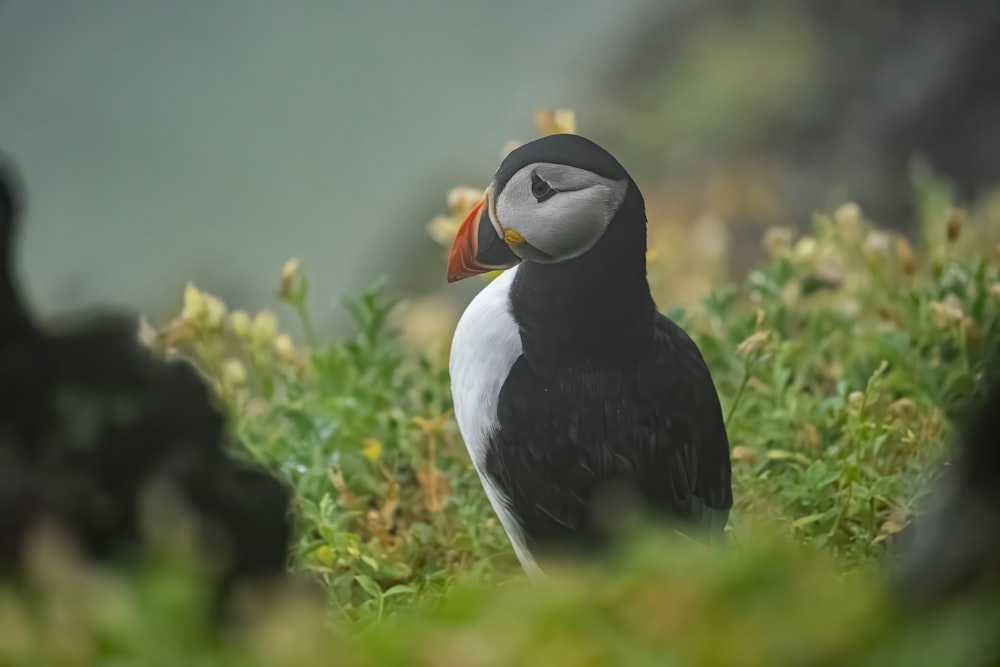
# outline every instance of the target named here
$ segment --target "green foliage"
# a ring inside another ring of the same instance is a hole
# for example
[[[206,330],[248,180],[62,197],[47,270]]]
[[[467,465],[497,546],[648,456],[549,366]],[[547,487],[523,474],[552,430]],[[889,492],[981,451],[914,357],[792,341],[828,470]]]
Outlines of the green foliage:
[[[970,392],[981,355],[996,348],[998,337],[997,269],[992,257],[973,252],[963,257],[942,232],[921,272],[907,243],[866,226],[847,209],[838,220],[817,217],[814,235],[794,244],[774,244],[772,262],[751,274],[745,284],[718,292],[706,301],[704,313],[689,323],[712,368],[729,413],[728,425],[735,456],[736,526],[741,517],[763,508],[805,543],[829,549],[846,569],[880,556],[884,537],[901,529],[928,485],[929,473],[942,455],[947,430],[944,417]]]
[[[850,206],[815,220],[814,234],[797,240],[781,229],[768,233],[770,260],[741,283],[717,288],[698,309],[672,313],[697,341],[714,373],[727,419],[733,453],[735,497],[729,544],[720,551],[660,533],[641,536],[609,564],[558,568],[548,583],[527,586],[480,487],[451,417],[447,370],[441,361],[407,348],[389,323],[392,305],[378,287],[346,305],[356,324],[355,337],[296,349],[269,314],[230,313],[208,295],[189,290],[184,316],[156,338],[156,345],[183,353],[207,373],[230,413],[237,450],[280,473],[295,490],[296,535],[289,566],[324,592],[320,604],[290,593],[258,592],[239,608],[242,622],[221,636],[207,630],[196,576],[163,562],[112,576],[69,562],[41,568],[32,579],[0,596],[0,664],[149,664],[566,665],[957,664],[981,651],[1000,618],[974,605],[954,610],[930,623],[901,617],[889,607],[880,568],[889,547],[912,519],[946,449],[949,415],[975,382],[981,357],[999,343],[1000,272],[992,252],[997,214],[986,207],[968,215],[949,209],[944,194],[929,188],[925,198],[925,246],[920,257],[901,239],[873,228]],[[280,292],[308,333],[307,284],[297,264],[286,266]]]
[[[439,594],[457,573],[485,567],[492,557],[506,552],[506,539],[483,495],[452,424],[446,422],[450,401],[446,370],[419,356],[404,352],[386,322],[391,306],[376,289],[347,304],[360,333],[354,339],[317,346],[307,352],[308,373],[281,377],[281,399],[260,404],[249,401],[236,410],[235,432],[257,459],[282,472],[295,488],[300,531],[294,552],[296,566],[321,576],[336,608],[352,619],[377,618],[397,603]]]

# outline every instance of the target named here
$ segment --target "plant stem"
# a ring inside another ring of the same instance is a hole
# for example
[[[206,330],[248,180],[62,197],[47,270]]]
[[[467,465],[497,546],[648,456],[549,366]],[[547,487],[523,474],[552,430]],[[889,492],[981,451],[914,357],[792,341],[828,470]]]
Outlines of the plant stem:
[[[308,313],[308,309],[303,302],[295,302],[294,307],[300,320],[301,324],[307,344],[311,347],[315,347],[317,343],[315,332],[311,319]]]
[[[725,425],[728,430],[732,418],[738,406],[742,399],[751,376],[750,366],[748,364],[745,368],[745,373],[736,395],[725,419]]]

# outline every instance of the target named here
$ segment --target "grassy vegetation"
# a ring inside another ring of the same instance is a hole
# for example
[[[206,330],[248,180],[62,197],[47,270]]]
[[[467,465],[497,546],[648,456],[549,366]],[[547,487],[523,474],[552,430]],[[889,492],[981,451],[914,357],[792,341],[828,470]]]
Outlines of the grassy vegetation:
[[[40,548],[31,580],[0,593],[0,664],[142,664],[595,665],[955,664],[991,636],[998,618],[963,608],[927,627],[900,622],[888,605],[880,568],[893,543],[912,519],[948,443],[949,412],[972,387],[982,355],[999,343],[1000,263],[995,251],[1000,210],[994,199],[967,211],[952,208],[945,186],[921,183],[922,237],[916,248],[902,238],[876,229],[851,205],[815,219],[813,233],[798,239],[790,230],[772,229],[765,238],[769,259],[744,281],[718,287],[694,309],[670,312],[695,338],[712,369],[723,401],[733,448],[735,506],[726,549],[717,552],[669,534],[647,533],[603,568],[562,568],[546,585],[530,586],[523,580],[502,529],[486,501],[451,416],[445,360],[405,346],[390,317],[394,303],[379,287],[346,304],[358,332],[348,340],[317,340],[309,321],[309,286],[303,268],[293,261],[282,270],[278,292],[307,335],[304,346],[294,344],[273,313],[229,312],[224,304],[190,285],[181,317],[159,332],[146,326],[142,335],[162,354],[183,356],[202,368],[230,415],[235,450],[279,472],[295,490],[296,537],[289,566],[321,591],[321,600],[287,591],[249,592],[241,624],[219,636],[204,621],[198,569],[181,550],[161,553],[137,570],[118,574],[94,571],[72,559],[64,548]]]

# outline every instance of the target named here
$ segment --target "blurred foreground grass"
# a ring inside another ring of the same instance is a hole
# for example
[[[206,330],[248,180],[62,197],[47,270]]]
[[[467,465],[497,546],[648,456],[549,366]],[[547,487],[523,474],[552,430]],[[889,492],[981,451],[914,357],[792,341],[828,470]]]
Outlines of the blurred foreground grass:
[[[309,287],[303,267],[291,260],[280,273],[279,294],[307,336],[303,345],[292,341],[273,312],[230,312],[221,301],[189,285],[181,317],[160,330],[144,325],[141,335],[158,353],[190,359],[213,385],[229,413],[236,451],[275,470],[294,488],[297,531],[289,567],[318,590],[321,598],[289,591],[249,591],[232,628],[215,634],[202,611],[206,591],[182,550],[165,551],[132,570],[109,573],[75,562],[67,546],[41,541],[31,578],[0,592],[0,665],[158,664],[225,665],[600,665],[959,664],[993,642],[999,617],[971,602],[929,622],[903,618],[889,606],[883,570],[895,544],[902,545],[948,442],[950,410],[971,390],[984,352],[997,348],[1000,300],[999,211],[994,198],[968,210],[951,208],[947,188],[928,179],[920,184],[923,237],[918,245],[877,229],[851,204],[815,219],[812,235],[796,238],[792,230],[770,229],[764,240],[770,259],[744,281],[719,287],[689,311],[664,309],[688,329],[705,354],[721,394],[733,448],[735,506],[725,551],[715,551],[672,535],[644,534],[603,568],[562,568],[544,585],[527,585],[482,491],[452,419],[444,355],[410,348],[393,320],[393,303],[379,287],[346,304],[358,331],[350,340],[317,341],[309,321]],[[669,279],[669,248],[650,253],[653,283]],[[461,217],[468,197],[455,194],[450,217]],[[435,226],[446,244],[447,218]]]

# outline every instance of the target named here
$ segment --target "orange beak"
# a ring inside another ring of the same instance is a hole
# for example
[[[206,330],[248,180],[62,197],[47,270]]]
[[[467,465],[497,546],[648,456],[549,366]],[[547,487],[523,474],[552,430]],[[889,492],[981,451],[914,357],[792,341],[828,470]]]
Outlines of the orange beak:
[[[449,283],[487,272],[509,268],[517,264],[521,260],[500,237],[491,221],[489,208],[489,189],[482,200],[473,208],[460,227],[450,252],[447,279]]]

